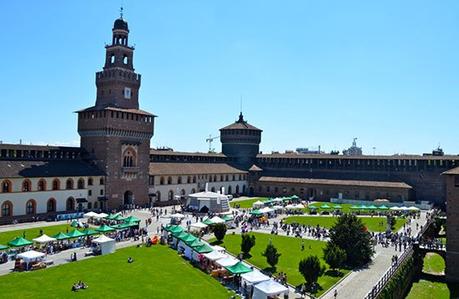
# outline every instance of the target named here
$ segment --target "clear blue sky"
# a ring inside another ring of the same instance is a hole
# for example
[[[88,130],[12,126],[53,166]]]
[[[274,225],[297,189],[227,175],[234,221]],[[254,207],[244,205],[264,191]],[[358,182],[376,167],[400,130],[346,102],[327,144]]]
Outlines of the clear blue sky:
[[[249,122],[264,130],[261,149],[265,152],[320,145],[327,151],[348,147],[355,136],[366,153],[372,153],[373,145],[379,154],[430,152],[439,142],[447,153],[459,153],[459,1],[346,1],[194,0],[178,0],[132,1],[124,0],[125,16],[131,29],[130,42],[136,45],[134,61],[137,72],[142,73],[141,108],[158,115],[152,146],[170,146],[177,150],[206,151],[205,138],[236,119],[239,112],[239,99],[242,94],[244,113]],[[76,110],[93,105],[95,100],[94,73],[102,68],[104,60],[104,43],[111,41],[111,29],[118,12],[121,1],[106,0],[88,1],[7,1],[2,4],[1,90],[0,141],[17,143],[21,137],[24,143],[78,144]],[[214,145],[220,150],[220,142]]]

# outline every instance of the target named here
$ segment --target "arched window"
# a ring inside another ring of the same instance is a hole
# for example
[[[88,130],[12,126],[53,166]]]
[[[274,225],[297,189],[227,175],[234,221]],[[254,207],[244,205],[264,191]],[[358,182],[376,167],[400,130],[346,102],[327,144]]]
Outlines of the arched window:
[[[211,190],[211,192],[215,192],[215,187],[212,187]]]
[[[197,180],[196,176],[193,176],[193,183],[196,183]]]
[[[227,174],[225,177],[225,181],[228,181],[229,180],[229,176]]]
[[[56,212],[56,202],[54,198],[50,198],[47,202],[47,212],[49,213]]]
[[[89,178],[88,181],[88,186],[92,186],[93,184],[93,178]]]
[[[31,190],[31,184],[30,180],[27,179],[23,181],[22,186],[22,192],[30,192]]]
[[[68,190],[73,189],[74,185],[73,187],[73,180],[69,178],[68,180],[67,178],[66,185],[66,189]]]
[[[212,182],[213,181],[213,177],[211,176],[209,176],[209,182]]]
[[[85,184],[84,179],[80,178],[77,183],[78,189],[83,189],[85,188]]]
[[[191,176],[188,176],[187,178],[187,182],[189,185],[192,181]]]
[[[135,167],[136,165],[136,160],[135,151],[131,148],[129,148],[124,152],[123,157],[123,167]]]
[[[168,193],[168,200],[171,201],[174,199],[174,193],[171,189]]]
[[[12,183],[8,180],[4,180],[2,183],[2,187],[1,185],[2,191],[4,193],[8,193],[12,192]]]
[[[75,201],[73,197],[69,197],[66,202],[66,211],[74,211],[75,209]]]
[[[224,181],[224,176],[222,174],[220,177],[220,181]]]
[[[53,180],[52,185],[52,189],[55,190],[60,190],[60,180],[56,178],[56,179]]]
[[[158,191],[156,193],[156,200],[159,201],[161,200],[161,193],[162,192]]]
[[[100,178],[99,185],[104,185],[104,178]]]
[[[115,63],[115,55],[113,54],[111,54],[110,59],[110,63],[113,63],[111,64]]]
[[[229,186],[228,189],[228,194],[232,194],[232,186]]]
[[[26,202],[26,215],[32,215],[36,214],[36,204],[35,200],[31,199]]]
[[[1,216],[4,217],[11,217],[12,215],[13,209],[13,205],[10,201],[6,201],[2,203],[1,208]]]
[[[164,177],[160,177],[160,185],[164,185],[165,180]]]
[[[39,192],[40,191],[46,191],[46,180],[42,179],[41,178],[38,182],[37,187]]]
[[[191,191],[192,194],[196,193],[196,189],[193,188]]]
[[[169,185],[172,184],[172,177],[168,177],[167,182]]]
[[[124,64],[128,64],[128,59],[127,55],[124,55],[123,58],[123,62]]]
[[[236,185],[236,194],[239,194],[239,185]]]
[[[215,182],[217,182],[217,176],[215,174],[213,180]]]
[[[185,196],[186,192],[183,188],[181,191],[181,196]]]
[[[177,184],[182,184],[182,177],[180,176],[179,175]]]

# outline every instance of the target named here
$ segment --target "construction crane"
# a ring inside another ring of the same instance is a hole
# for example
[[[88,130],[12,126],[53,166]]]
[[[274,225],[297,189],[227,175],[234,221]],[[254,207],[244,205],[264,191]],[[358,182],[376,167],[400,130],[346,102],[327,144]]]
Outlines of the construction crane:
[[[206,139],[206,141],[209,145],[209,149],[208,152],[211,153],[216,151],[214,150],[216,149],[212,148],[212,143],[215,139],[220,138],[220,136],[212,137],[212,135],[208,135],[210,136]]]

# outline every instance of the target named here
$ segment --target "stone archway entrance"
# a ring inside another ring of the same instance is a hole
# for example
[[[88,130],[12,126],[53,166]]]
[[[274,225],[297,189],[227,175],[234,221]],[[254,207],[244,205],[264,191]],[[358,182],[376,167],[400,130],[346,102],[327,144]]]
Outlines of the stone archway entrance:
[[[134,197],[132,192],[128,190],[124,194],[124,200],[123,202],[125,206],[130,205],[134,203]]]

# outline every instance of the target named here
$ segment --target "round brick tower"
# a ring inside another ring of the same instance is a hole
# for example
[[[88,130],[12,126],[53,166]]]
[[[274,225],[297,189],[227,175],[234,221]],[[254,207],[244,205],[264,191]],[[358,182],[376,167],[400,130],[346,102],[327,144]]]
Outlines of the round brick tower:
[[[222,151],[226,156],[230,157],[233,162],[243,167],[247,168],[254,164],[256,157],[259,152],[259,145],[261,141],[261,136],[262,130],[259,129],[248,123],[244,118],[242,112],[241,112],[237,121],[232,124],[220,129],[220,138],[222,145]]]

